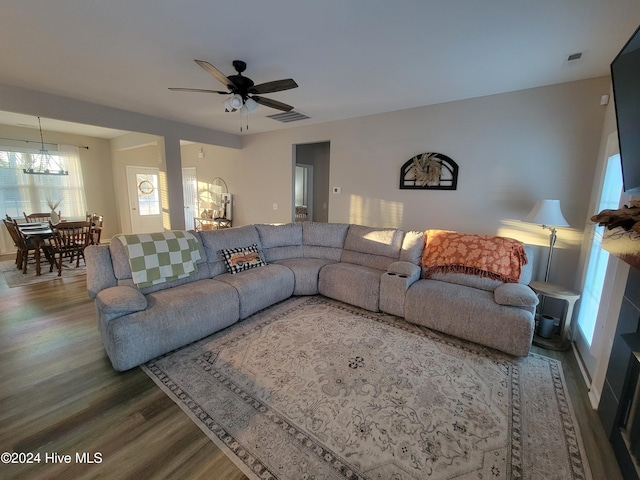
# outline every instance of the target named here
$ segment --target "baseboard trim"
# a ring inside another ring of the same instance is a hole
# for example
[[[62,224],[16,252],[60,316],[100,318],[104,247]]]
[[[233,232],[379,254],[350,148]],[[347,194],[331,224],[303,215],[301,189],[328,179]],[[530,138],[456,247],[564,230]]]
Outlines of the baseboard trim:
[[[600,400],[600,392],[593,386],[591,377],[585,367],[582,357],[576,347],[575,342],[572,342],[571,345],[573,353],[581,373],[586,386],[588,390],[588,397],[592,407],[595,410],[597,410]]]

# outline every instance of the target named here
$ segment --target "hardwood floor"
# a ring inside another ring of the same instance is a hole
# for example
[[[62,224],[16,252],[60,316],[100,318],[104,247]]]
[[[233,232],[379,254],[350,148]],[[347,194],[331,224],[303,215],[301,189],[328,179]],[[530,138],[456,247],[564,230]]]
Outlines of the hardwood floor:
[[[28,287],[8,288],[0,275],[0,452],[40,453],[40,464],[0,464],[0,478],[11,479],[155,478],[190,479],[201,478],[233,480],[247,478],[138,367],[122,374],[113,370],[104,352],[96,325],[93,301],[88,298],[83,277],[69,278]],[[586,388],[572,354],[545,351],[534,346],[534,351],[563,360],[566,379],[582,433],[594,480],[622,478],[595,411],[591,409]],[[71,455],[71,463],[54,463],[51,454]],[[84,454],[100,463],[78,463],[75,456]]]
[[[0,479],[65,479],[102,478],[243,479],[247,478],[183,412],[138,368],[122,373],[114,371],[105,355],[97,329],[93,301],[87,297],[84,277],[70,278],[29,287],[8,288],[0,275],[0,452],[40,453],[40,462],[26,465],[0,463]],[[70,464],[46,462],[45,453],[72,456]],[[87,452],[88,458],[102,462],[90,464],[76,463],[76,455]]]

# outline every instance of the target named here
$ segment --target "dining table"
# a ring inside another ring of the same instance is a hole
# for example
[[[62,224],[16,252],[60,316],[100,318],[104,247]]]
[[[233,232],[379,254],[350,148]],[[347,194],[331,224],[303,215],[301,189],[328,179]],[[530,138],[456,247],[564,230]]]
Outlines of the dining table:
[[[42,247],[46,245],[46,240],[50,238],[53,234],[53,231],[49,222],[43,222],[41,223],[30,223],[18,224],[18,229],[25,237],[25,238],[30,240],[34,248],[34,254],[36,262],[36,276],[41,276],[41,255]]]

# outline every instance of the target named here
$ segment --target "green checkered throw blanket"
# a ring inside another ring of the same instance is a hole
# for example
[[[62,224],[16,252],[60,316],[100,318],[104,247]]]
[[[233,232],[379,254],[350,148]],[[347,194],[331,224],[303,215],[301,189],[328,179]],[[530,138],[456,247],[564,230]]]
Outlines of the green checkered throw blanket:
[[[197,260],[201,259],[197,240],[191,232],[176,230],[149,234],[122,234],[114,236],[125,245],[129,258],[133,281],[137,287],[141,288],[189,276],[193,272],[197,271]]]

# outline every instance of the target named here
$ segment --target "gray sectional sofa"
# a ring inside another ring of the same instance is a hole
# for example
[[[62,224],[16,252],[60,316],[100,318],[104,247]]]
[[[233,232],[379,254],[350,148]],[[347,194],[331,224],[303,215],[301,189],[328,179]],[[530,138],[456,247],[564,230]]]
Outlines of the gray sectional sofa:
[[[461,273],[445,273],[423,280],[420,258],[424,245],[424,232],[410,232],[389,228],[374,228],[357,225],[305,222],[282,225],[258,224],[219,230],[194,232],[200,253],[196,271],[188,277],[142,288],[134,285],[125,245],[114,239],[110,244],[89,246],[86,251],[88,293],[95,301],[99,330],[107,353],[114,368],[123,371],[211,334],[246,318],[258,311],[294,295],[323,295],[372,311],[383,311],[424,326],[518,356],[528,355],[534,329],[534,314],[538,299],[527,285],[531,278],[530,264],[522,270],[520,283],[504,283]],[[220,251],[255,244],[266,265],[234,273],[229,273]]]

